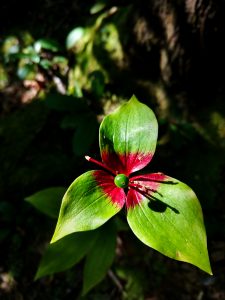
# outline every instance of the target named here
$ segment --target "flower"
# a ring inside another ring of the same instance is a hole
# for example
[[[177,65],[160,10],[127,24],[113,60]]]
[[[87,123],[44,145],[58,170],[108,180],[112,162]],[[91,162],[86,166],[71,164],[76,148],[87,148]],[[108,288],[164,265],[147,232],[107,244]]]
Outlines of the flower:
[[[140,103],[134,95],[130,100],[113,113],[105,117],[100,126],[99,139],[102,163],[86,155],[87,160],[99,166],[103,170],[92,170],[81,175],[71,184],[63,198],[58,220],[52,240],[54,242],[73,232],[93,230],[101,226],[121,210],[125,204],[128,224],[133,232],[142,242],[169,257],[194,264],[203,270],[211,274],[211,270],[207,250],[206,236],[201,207],[195,194],[190,187],[179,181],[162,173],[155,173],[140,175],[134,175],[133,173],[142,169],[151,161],[155,151],[158,132],[158,123],[152,110],[147,106]]]
[[[93,175],[98,185],[102,188],[103,192],[109,196],[112,202],[116,205],[121,208],[126,205],[127,209],[132,208],[136,205],[142,200],[142,196],[147,197],[150,199],[154,199],[154,194],[157,193],[157,188],[159,184],[166,180],[166,176],[161,173],[155,173],[136,176],[131,176],[132,172],[130,171],[133,169],[139,169],[138,164],[143,167],[144,164],[150,160],[151,160],[152,156],[146,157],[142,160],[138,158],[138,154],[135,159],[131,159],[128,155],[128,162],[132,161],[132,169],[130,165],[124,159],[122,164],[120,161],[113,158],[110,161],[110,153],[108,158],[104,161],[111,162],[110,165],[113,165],[113,169],[102,162],[100,162],[88,156],[85,156],[86,159],[91,162],[96,164],[105,170],[100,170],[94,171]],[[125,190],[128,190],[127,194]]]

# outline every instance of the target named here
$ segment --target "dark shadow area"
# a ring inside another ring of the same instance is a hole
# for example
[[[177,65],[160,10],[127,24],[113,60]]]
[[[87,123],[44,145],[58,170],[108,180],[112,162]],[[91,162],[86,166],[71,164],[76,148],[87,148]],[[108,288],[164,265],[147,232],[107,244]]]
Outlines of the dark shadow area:
[[[156,194],[163,198],[163,195],[157,191],[156,191],[152,189],[148,189],[145,191],[140,188],[136,187],[131,187],[142,195],[149,200],[148,207],[152,210],[156,212],[165,212],[167,208],[171,209],[174,213],[179,214],[179,211],[175,208],[162,201],[162,200],[157,198]],[[168,185],[168,182],[167,183]]]
[[[148,207],[152,210],[156,212],[165,212],[167,208],[171,209],[175,214],[179,214],[179,211],[175,208],[167,204],[160,200],[155,197],[151,196],[150,198],[149,196],[149,202]]]

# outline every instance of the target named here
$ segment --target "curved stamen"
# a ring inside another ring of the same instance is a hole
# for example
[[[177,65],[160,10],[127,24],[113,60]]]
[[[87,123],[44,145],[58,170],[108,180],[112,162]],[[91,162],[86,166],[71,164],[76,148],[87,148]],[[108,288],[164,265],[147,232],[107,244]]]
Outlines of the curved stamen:
[[[85,156],[85,159],[91,162],[96,164],[101,167],[115,176],[118,174],[113,170],[101,162],[98,161],[94,159],[89,156]]]

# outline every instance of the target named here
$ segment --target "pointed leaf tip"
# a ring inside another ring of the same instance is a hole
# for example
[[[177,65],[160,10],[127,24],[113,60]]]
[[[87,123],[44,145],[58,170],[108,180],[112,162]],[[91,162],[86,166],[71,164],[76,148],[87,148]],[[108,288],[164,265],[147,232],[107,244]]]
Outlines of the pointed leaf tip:
[[[195,194],[187,185],[171,177],[165,176],[164,180],[159,180],[156,187],[157,176],[162,176],[158,173],[145,175],[144,186],[149,188],[152,192],[150,196],[146,196],[142,193],[137,192],[137,190],[130,189],[127,198],[128,203],[133,203],[136,205],[129,205],[127,217],[129,225],[134,233],[143,243],[169,257],[181,261],[187,262],[193,264],[207,273],[212,274],[207,248],[206,235],[201,207]],[[143,181],[139,178],[142,176],[137,176],[136,184],[143,185]]]
[[[102,225],[119,211],[120,211],[123,206],[125,194],[123,193],[122,188],[119,194],[117,193],[115,185],[113,183],[113,177],[104,171],[88,171],[80,176],[71,184],[63,198],[62,205],[61,205],[59,217],[54,234],[51,241],[53,243],[67,235],[68,235],[74,232],[86,231],[96,229]]]
[[[134,93],[129,100],[129,102],[130,102],[134,101],[135,103],[135,101],[140,103],[136,96],[135,95]]]
[[[139,170],[146,166],[150,162],[155,151],[158,133],[158,124],[155,116],[152,110],[143,103],[139,102],[134,94],[129,101],[111,114],[105,117],[100,126],[100,141],[99,139],[102,160],[106,165],[118,172],[126,175]]]

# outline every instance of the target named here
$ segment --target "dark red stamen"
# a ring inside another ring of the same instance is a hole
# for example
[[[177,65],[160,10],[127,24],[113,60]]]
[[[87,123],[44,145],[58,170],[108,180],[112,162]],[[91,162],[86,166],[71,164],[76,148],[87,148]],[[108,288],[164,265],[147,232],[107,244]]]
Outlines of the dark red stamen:
[[[85,159],[91,162],[96,164],[101,167],[115,176],[117,175],[117,172],[116,172],[101,162],[98,161],[94,159],[89,156],[85,156]]]

